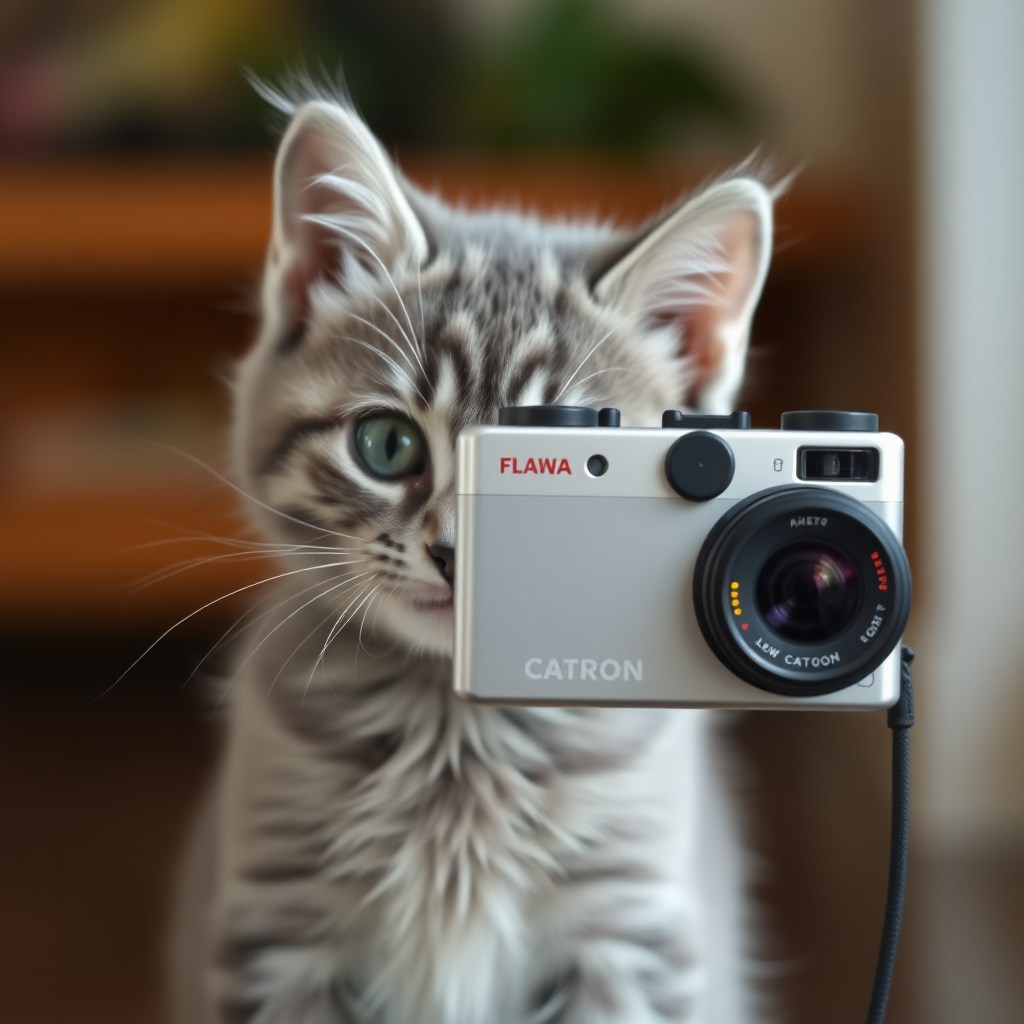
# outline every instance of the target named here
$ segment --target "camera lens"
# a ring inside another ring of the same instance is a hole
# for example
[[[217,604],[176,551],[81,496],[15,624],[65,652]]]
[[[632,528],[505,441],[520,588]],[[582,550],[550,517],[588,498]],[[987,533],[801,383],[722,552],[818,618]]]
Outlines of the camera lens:
[[[768,558],[757,578],[756,599],[760,614],[777,635],[796,642],[815,643],[827,640],[838,634],[849,625],[860,604],[861,589],[855,567],[846,555],[833,546],[809,541],[798,541],[780,548]]]
[[[785,486],[756,493],[733,506],[711,529],[699,554],[693,578],[693,604],[701,632],[715,655],[737,676],[765,690],[790,696],[816,696],[833,692],[867,678],[897,647],[909,613],[911,584],[905,552],[887,525],[864,503],[834,489],[804,486]]]

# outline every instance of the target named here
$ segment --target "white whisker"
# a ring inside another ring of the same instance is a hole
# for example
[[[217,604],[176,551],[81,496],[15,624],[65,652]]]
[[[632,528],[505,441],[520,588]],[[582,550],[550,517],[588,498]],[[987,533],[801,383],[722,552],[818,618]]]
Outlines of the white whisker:
[[[412,389],[426,405],[427,401],[418,388],[415,383],[396,361],[386,353],[381,350],[370,345],[364,341],[350,336],[338,336],[343,340],[351,342],[361,346],[374,353],[384,360],[402,377],[403,377]]]
[[[313,584],[298,591],[290,594],[282,600],[276,603],[266,612],[259,617],[264,620],[271,614],[291,601],[301,597],[310,591],[321,587],[326,583],[339,579],[341,575],[346,577],[338,587],[332,587],[322,591],[315,595],[311,600],[306,602],[291,615],[293,615],[302,610],[310,604],[323,597],[334,590],[349,584],[353,584],[358,576],[364,574],[346,574],[330,577],[326,580],[318,580]],[[331,609],[313,628],[297,646],[293,650],[282,664],[270,685],[266,697],[268,700],[275,683],[291,659],[306,640],[326,621],[334,616],[334,609]],[[225,692],[233,685],[239,674],[242,666],[248,660],[248,656],[238,668],[225,688]],[[288,619],[286,619],[273,628],[260,642],[259,647],[278,628]],[[261,600],[257,605],[270,598],[268,597]]]
[[[366,607],[364,611],[357,636],[358,642],[358,648],[366,650],[363,646],[363,631],[365,627],[367,615],[372,607],[375,600],[383,586],[383,583],[378,589],[377,593]],[[374,618],[373,628],[376,629],[376,614]]]
[[[252,502],[262,509],[280,517],[317,532],[362,542],[363,538],[327,529],[321,525],[312,524],[274,508],[254,496],[249,494],[232,481],[197,457],[175,446],[156,441],[151,442],[158,447],[182,457],[203,469],[247,500]]]
[[[411,317],[400,293],[390,273],[385,268],[385,274],[395,294],[397,300],[404,314],[411,333],[415,336],[416,332],[411,320]]]
[[[329,563],[327,564],[300,568],[272,576],[243,586],[209,601],[186,615],[165,630],[105,689],[92,700],[98,700],[112,689],[148,654],[167,636],[185,622],[209,608],[225,600],[258,586],[301,573],[323,569],[351,563]]]
[[[271,630],[262,639],[250,652],[238,667],[238,673],[271,636],[297,614],[310,605],[341,588],[354,584],[356,580],[371,573],[375,574],[374,570],[368,570],[362,573],[354,574],[341,574],[344,578],[341,582],[318,593],[298,607],[283,619]],[[321,582],[328,582],[340,578],[336,576]]]
[[[426,345],[425,323],[424,316],[422,292],[421,273],[421,267],[417,264],[417,292],[421,325],[420,336],[420,341],[422,345]]]
[[[368,320],[349,311],[348,316],[374,331],[395,348],[402,356],[408,364],[411,370],[416,371],[416,366],[409,357],[405,350],[387,333]],[[397,319],[382,301],[378,299],[383,308],[391,315],[406,341],[410,341]],[[426,374],[425,369],[414,346],[409,342],[421,371]]]
[[[426,369],[421,357],[420,349],[414,340],[415,336],[415,332],[413,330],[413,338],[409,336],[393,312],[379,296],[373,295],[374,300],[391,318],[407,343],[415,357],[421,371],[426,377]]]
[[[263,601],[259,601],[250,608],[245,610],[211,646],[193,668],[182,685],[179,692],[183,692],[202,666],[212,654],[224,644],[260,621],[266,619],[282,604],[287,602],[279,602],[249,622],[243,625],[245,619],[252,615]]]
[[[585,382],[595,377],[605,373],[614,372],[630,373],[634,374],[643,372],[639,369],[634,367],[628,367],[617,366],[613,367],[608,367],[594,372],[576,382],[574,390],[581,388]]]
[[[614,326],[591,348],[572,374],[559,391],[555,397],[555,404],[563,393],[570,385],[583,366],[603,343],[606,340],[615,332]]]
[[[329,619],[333,618],[335,613],[333,607],[327,614],[320,619],[298,644],[295,645],[287,658],[283,661],[269,687],[265,699],[269,701],[269,696],[281,675],[294,656],[317,630],[319,630]]]
[[[344,404],[337,409],[338,414],[346,417],[358,412],[366,410],[373,410],[378,411],[394,400],[391,396],[383,395],[369,395]]]
[[[371,585],[376,574],[371,579],[366,581],[366,585],[355,596],[343,611],[329,633],[318,658],[313,668],[314,673],[324,656],[329,645],[337,634],[345,627],[343,621],[346,613],[365,591],[367,586]]]
[[[267,559],[267,553],[260,552],[240,551],[208,556],[198,557],[181,561],[154,571],[131,584],[135,589],[135,593],[187,571],[214,562],[218,562],[229,559],[249,560],[254,561]],[[314,554],[321,558],[323,553],[315,552],[305,552],[311,558]],[[334,564],[353,564],[361,559],[354,559],[348,562]],[[338,553],[356,553],[354,552],[334,552]]]
[[[408,311],[391,275],[386,266],[364,237],[347,229],[342,225],[337,217],[307,214],[303,219],[327,228],[347,238],[365,251],[378,265],[394,292],[405,315],[411,332],[415,333]]]
[[[303,703],[315,673],[323,661],[330,643],[345,627],[358,612],[363,603],[382,587],[383,583],[374,588],[367,597],[361,596],[366,593],[366,588],[372,584],[374,577],[371,577],[342,612],[338,619],[332,627],[318,657],[314,663],[304,691],[302,703]],[[355,605],[354,610],[353,606],[357,601],[361,602]],[[348,614],[350,609],[353,609],[350,615]]]
[[[331,545],[317,545],[301,543],[266,542],[237,537],[220,536],[191,530],[182,536],[155,539],[121,548],[119,554],[128,554],[155,548],[177,544],[207,542],[249,551],[271,554],[296,552],[325,553],[359,549],[346,549]],[[174,529],[187,529],[174,524],[142,517],[132,517],[138,521],[145,522],[155,526]]]

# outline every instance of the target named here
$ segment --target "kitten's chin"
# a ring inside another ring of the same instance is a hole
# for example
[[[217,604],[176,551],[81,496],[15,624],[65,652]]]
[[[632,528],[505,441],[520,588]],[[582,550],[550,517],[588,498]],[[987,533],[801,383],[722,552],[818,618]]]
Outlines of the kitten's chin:
[[[390,601],[385,602],[378,619],[378,625],[416,650],[423,650],[451,657],[453,650],[453,604],[451,599],[419,600],[394,595]]]

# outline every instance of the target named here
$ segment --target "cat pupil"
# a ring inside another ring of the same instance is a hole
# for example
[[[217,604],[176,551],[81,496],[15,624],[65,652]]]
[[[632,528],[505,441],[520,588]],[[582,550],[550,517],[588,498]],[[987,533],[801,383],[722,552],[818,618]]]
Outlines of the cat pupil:
[[[396,428],[392,427],[387,436],[385,444],[385,450],[388,461],[392,461],[398,448],[398,437]]]

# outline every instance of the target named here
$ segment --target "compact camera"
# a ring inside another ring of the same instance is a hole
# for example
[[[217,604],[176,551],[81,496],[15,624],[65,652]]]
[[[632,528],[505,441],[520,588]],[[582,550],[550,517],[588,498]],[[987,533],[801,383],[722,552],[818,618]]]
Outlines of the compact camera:
[[[879,431],[875,414],[815,411],[784,413],[781,430],[752,430],[748,413],[700,417],[668,410],[661,429],[622,428],[618,410],[555,406],[503,408],[498,425],[467,428],[458,436],[454,683],[457,694],[472,701],[501,704],[777,708],[879,709],[896,703],[900,685],[900,641],[910,608],[911,577],[902,541],[903,440]]]

